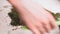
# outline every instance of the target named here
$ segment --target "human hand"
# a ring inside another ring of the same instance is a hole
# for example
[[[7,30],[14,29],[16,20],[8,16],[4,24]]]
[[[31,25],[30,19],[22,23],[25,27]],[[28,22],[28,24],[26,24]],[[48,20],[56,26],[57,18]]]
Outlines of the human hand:
[[[58,27],[57,26],[54,18],[49,12],[44,9],[42,8],[44,7],[40,7],[42,6],[38,4],[34,2],[33,2],[30,0],[24,0],[22,1],[18,0],[14,1],[16,2],[11,2],[18,11],[19,14],[21,14],[21,17],[25,23],[26,26],[35,34],[43,34],[47,32],[49,32],[53,29]]]

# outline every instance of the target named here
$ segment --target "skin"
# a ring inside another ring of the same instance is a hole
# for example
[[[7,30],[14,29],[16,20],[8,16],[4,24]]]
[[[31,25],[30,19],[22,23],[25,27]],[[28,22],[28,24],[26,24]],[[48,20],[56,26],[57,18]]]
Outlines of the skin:
[[[47,11],[40,5],[34,2],[31,1],[33,0],[9,0],[9,1],[15,8],[19,14],[19,15],[21,18],[25,23],[25,24],[33,33],[34,34],[45,34],[43,33],[48,32],[49,33],[52,29],[57,28],[57,27],[54,17]],[[21,15],[22,16],[20,16],[20,15]]]

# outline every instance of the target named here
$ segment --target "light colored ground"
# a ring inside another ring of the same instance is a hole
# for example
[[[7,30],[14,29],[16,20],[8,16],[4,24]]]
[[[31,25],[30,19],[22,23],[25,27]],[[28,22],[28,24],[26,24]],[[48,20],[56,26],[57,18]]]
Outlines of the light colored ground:
[[[33,34],[30,30],[26,29],[21,29],[19,26],[19,29],[16,29],[16,27],[11,28],[13,27],[10,28],[12,29],[8,28],[8,25],[7,27],[3,26],[2,27],[1,29],[0,27],[0,34]],[[54,30],[52,30],[50,34],[58,34],[58,30],[56,29]],[[9,29],[10,29],[10,30],[9,31]]]
[[[10,31],[10,34],[33,34],[30,30],[26,29],[25,30],[20,28],[21,29],[13,30],[15,31]],[[55,30],[52,30],[49,34],[59,34],[58,29],[53,29]],[[49,33],[45,33],[47,34]]]

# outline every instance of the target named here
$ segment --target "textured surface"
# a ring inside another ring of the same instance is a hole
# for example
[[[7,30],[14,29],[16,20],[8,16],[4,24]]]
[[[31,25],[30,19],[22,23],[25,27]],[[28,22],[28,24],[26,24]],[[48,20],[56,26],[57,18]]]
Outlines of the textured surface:
[[[8,30],[10,30],[11,27],[9,25],[11,21],[10,17],[8,15],[9,12],[11,12],[11,8],[12,8],[10,4],[9,5],[8,1],[4,0],[0,0],[0,34],[7,34]]]
[[[26,29],[28,30],[22,30],[20,27],[19,29],[12,31],[10,31],[10,34],[33,34],[30,30]],[[59,34],[59,29],[58,28],[56,29],[50,31],[52,32],[48,33],[44,33],[47,34]]]

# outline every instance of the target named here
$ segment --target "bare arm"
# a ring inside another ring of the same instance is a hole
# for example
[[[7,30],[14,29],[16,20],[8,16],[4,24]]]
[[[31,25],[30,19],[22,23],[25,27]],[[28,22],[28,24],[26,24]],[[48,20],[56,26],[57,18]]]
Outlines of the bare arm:
[[[51,32],[49,31],[55,28],[57,28],[57,26],[55,22],[55,20],[51,14],[45,10],[39,5],[33,2],[31,1],[33,0],[9,0],[9,1],[15,8],[19,14],[20,15],[21,13],[21,17],[25,23],[28,28],[35,34],[42,34],[46,32]]]

